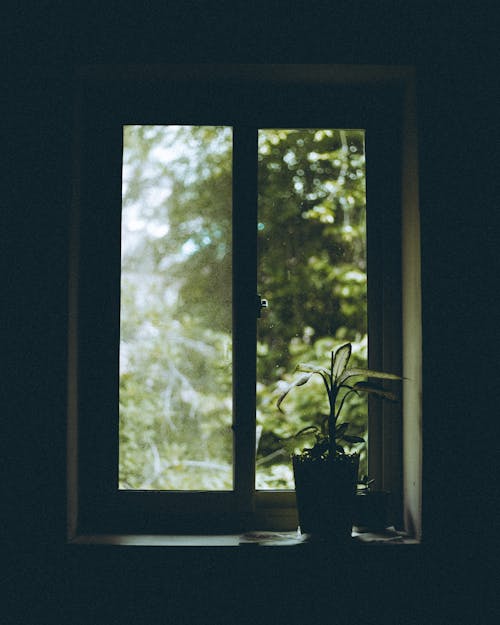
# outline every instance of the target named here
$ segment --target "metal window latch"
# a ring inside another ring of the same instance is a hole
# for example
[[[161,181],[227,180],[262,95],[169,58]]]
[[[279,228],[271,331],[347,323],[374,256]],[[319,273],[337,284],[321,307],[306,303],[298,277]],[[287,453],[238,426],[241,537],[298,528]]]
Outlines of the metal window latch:
[[[262,309],[267,308],[268,308],[268,300],[264,299],[263,300],[259,294],[257,294],[256,298],[257,318],[260,318]]]

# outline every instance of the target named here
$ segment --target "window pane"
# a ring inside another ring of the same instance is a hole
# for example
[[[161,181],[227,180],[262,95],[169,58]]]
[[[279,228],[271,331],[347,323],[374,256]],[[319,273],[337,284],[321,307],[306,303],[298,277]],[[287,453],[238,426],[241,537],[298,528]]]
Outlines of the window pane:
[[[233,488],[232,407],[232,262],[231,241],[232,129],[227,127],[181,126],[125,126],[123,156],[121,311],[120,332],[120,404],[119,489],[193,490],[229,490]]]
[[[264,312],[258,324],[257,365],[257,429],[256,488],[261,489],[294,488],[290,453],[312,444],[314,439],[304,437],[290,438],[305,426],[319,423],[327,410],[326,395],[320,378],[292,392],[283,403],[284,415],[276,409],[276,399],[284,384],[292,379],[295,365],[300,361],[329,365],[329,351],[347,341],[353,342],[352,364],[366,366],[367,359],[366,223],[364,130],[314,129],[266,129],[259,131],[258,164],[258,283],[261,296],[269,300],[269,309]],[[366,436],[367,414],[366,398],[353,396],[351,403],[344,407],[342,420],[350,421],[350,434]],[[366,473],[366,449],[361,448],[360,474]]]

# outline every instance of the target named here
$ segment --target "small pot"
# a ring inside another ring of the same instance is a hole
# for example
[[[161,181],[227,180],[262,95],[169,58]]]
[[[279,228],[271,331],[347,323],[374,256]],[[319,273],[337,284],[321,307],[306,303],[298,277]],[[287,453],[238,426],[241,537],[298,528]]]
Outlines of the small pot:
[[[375,531],[384,531],[391,523],[389,509],[390,511],[390,493],[387,491],[366,491],[357,494],[354,498],[354,514],[353,521],[355,525],[366,530]]]
[[[353,520],[353,502],[358,477],[359,455],[353,454],[341,459],[336,458],[333,462],[326,459],[312,459],[299,456],[292,456],[300,532],[335,541],[351,539]]]

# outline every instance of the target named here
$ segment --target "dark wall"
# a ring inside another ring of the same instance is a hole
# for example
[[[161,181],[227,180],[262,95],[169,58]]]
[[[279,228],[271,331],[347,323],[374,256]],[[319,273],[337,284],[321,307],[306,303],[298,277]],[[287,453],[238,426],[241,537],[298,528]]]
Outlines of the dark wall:
[[[86,4],[85,12],[53,3],[18,6],[9,13],[2,57],[7,61],[2,168],[6,193],[2,193],[2,423],[4,452],[1,581],[8,594],[0,621],[16,623],[112,623],[153,622],[159,615],[165,623],[319,622],[324,609],[331,609],[330,623],[341,622],[335,613],[354,623],[491,622],[494,608],[487,589],[497,578],[490,545],[483,533],[495,517],[486,517],[486,503],[499,501],[494,483],[497,453],[492,425],[498,418],[498,362],[497,240],[498,236],[498,123],[495,111],[495,17],[472,8],[467,12],[451,4],[411,8],[389,3],[212,3],[203,1],[157,3],[162,9]],[[423,273],[424,389],[424,527],[427,543],[413,552],[380,550],[342,557],[316,552],[261,550],[172,551],[71,548],[65,545],[65,451],[68,209],[71,196],[72,84],[74,68],[81,63],[234,62],[411,64],[417,67],[418,87]]]

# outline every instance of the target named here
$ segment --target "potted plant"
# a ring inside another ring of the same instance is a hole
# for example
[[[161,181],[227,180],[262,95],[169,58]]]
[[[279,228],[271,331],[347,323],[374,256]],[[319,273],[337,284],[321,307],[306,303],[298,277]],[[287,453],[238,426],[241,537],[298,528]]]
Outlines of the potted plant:
[[[331,539],[340,540],[350,538],[352,529],[353,502],[358,480],[359,454],[345,452],[342,442],[354,444],[364,442],[363,437],[348,435],[349,422],[338,422],[348,395],[361,393],[374,394],[384,399],[396,401],[396,394],[374,383],[371,379],[388,380],[401,380],[400,376],[390,373],[348,366],[351,355],[352,347],[349,342],[331,352],[329,368],[308,364],[298,364],[295,370],[301,373],[278,398],[277,407],[282,411],[281,404],[293,388],[305,385],[315,375],[321,376],[328,399],[329,410],[319,426],[309,425],[294,436],[313,433],[317,439],[311,448],[304,448],[301,453],[292,455],[292,460],[300,528],[302,532]],[[370,380],[360,380],[355,378],[370,378]]]
[[[358,483],[358,488],[354,501],[353,524],[357,527],[359,531],[372,531],[377,532],[384,531],[390,524],[390,492],[383,490],[376,490],[372,488],[374,480],[365,475]]]

